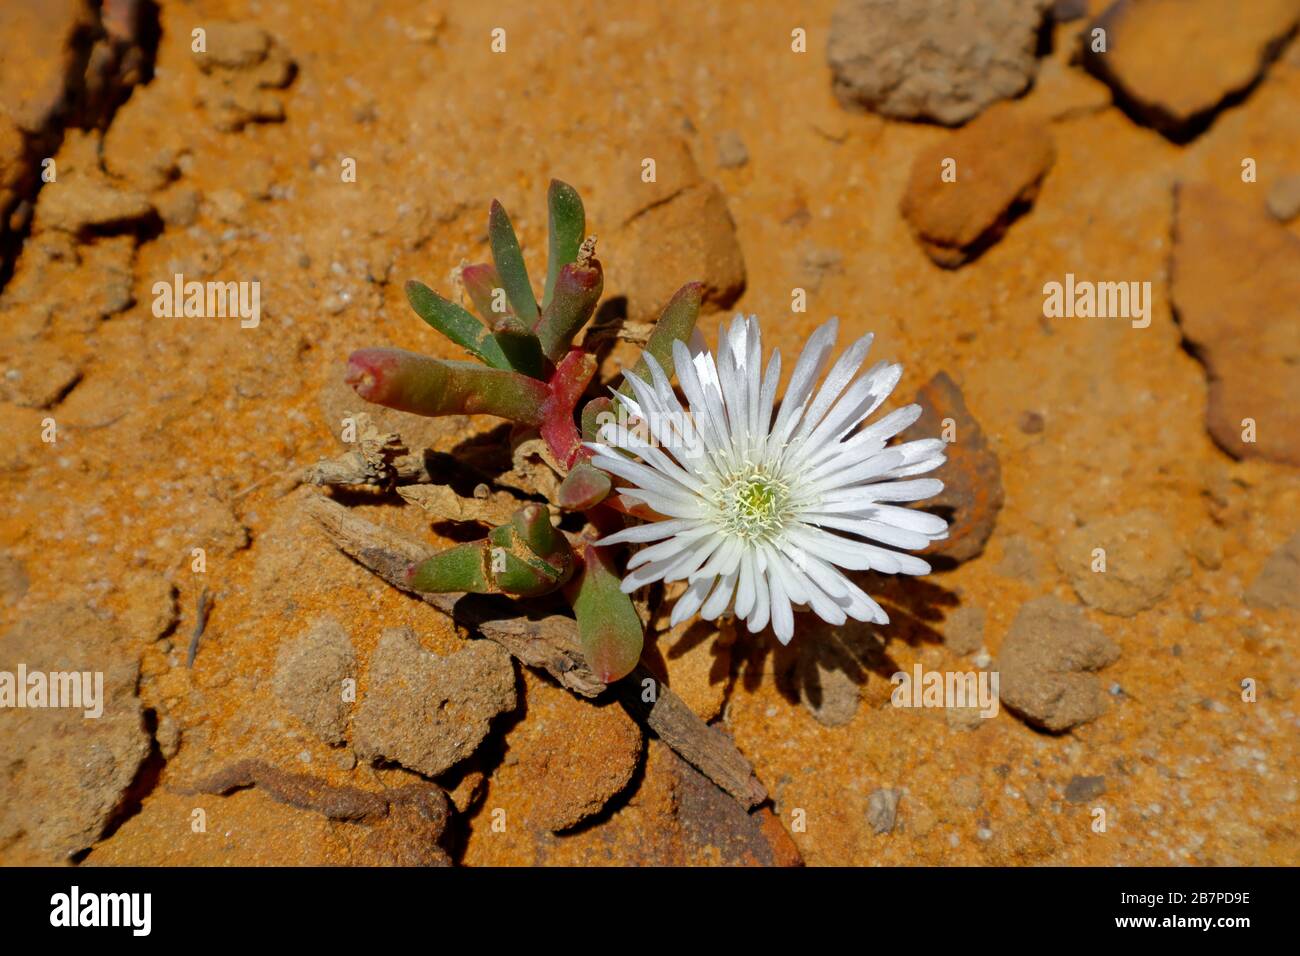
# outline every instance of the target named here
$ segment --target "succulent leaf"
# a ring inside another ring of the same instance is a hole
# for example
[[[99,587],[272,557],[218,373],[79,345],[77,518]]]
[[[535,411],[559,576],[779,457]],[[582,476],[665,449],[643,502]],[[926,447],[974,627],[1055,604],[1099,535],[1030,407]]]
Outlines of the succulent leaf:
[[[580,642],[588,663],[603,681],[612,682],[631,672],[639,661],[643,644],[643,630],[641,621],[631,600],[620,588],[620,577],[608,556],[609,550],[586,544],[583,550],[583,568],[565,590],[577,618]]]
[[[550,304],[561,268],[575,261],[585,233],[585,212],[581,198],[573,187],[558,180],[552,180],[548,190],[549,228],[548,269],[542,305],[543,309]]]
[[[570,471],[557,489],[556,502],[561,508],[571,511],[584,511],[598,504],[606,498],[612,489],[612,479],[603,471],[584,461],[579,461]]]
[[[526,425],[541,425],[551,392],[544,383],[513,371],[485,367],[472,363],[437,359],[395,348],[369,348],[355,351],[350,355],[345,379],[362,398],[383,406],[427,416],[458,414],[491,414]]]
[[[514,314],[530,326],[535,324],[539,315],[538,305],[528,275],[518,240],[508,215],[499,201],[494,200],[490,210],[488,236],[496,269]]]
[[[490,593],[492,588],[487,579],[485,557],[486,541],[477,541],[456,546],[436,554],[412,567],[409,573],[411,589],[427,593],[442,592],[459,592]]]
[[[653,355],[670,379],[674,373],[673,342],[680,339],[688,344],[699,315],[704,287],[703,283],[693,282],[682,287],[665,306],[647,342],[644,352]],[[643,356],[633,368],[631,373],[644,380],[649,380],[649,368]],[[625,382],[618,390],[629,397],[632,393],[630,385]]]
[[[535,378],[541,378],[543,374],[544,358],[541,344],[536,334],[513,314],[507,314],[498,318],[493,327],[493,334],[513,369]]]
[[[603,272],[600,262],[594,258],[594,241],[588,239],[577,261],[566,265],[560,270],[553,296],[537,324],[536,330],[544,351],[554,362],[566,353],[577,334],[592,316],[603,290]]]
[[[551,524],[549,512],[544,506],[530,503],[517,511],[509,524],[498,527],[489,534],[489,574],[496,587],[502,592],[522,596],[536,596],[551,592],[567,583],[574,571],[574,555],[566,537]]]
[[[551,525],[548,509],[538,504],[529,504],[518,510],[509,523],[494,528],[485,539],[453,547],[412,566],[409,572],[410,587],[421,592],[452,592],[501,593],[524,597],[544,595],[563,586],[571,579],[576,563],[572,549],[563,533]]]
[[[613,401],[607,397],[602,396],[591,400],[585,405],[581,414],[581,432],[583,440],[592,442],[599,441],[599,429],[603,422],[602,417],[607,415],[611,416],[615,414],[615,407]]]
[[[485,363],[495,368],[508,369],[512,367],[505,352],[486,327],[470,313],[460,306],[444,298],[424,284],[412,279],[405,284],[406,295],[414,311],[429,325]]]
[[[497,304],[496,289],[503,289],[500,278],[494,266],[487,263],[464,266],[460,271],[462,282],[475,308],[487,326],[493,325],[497,319],[508,312],[507,304],[504,300],[499,302],[499,308],[494,308]]]

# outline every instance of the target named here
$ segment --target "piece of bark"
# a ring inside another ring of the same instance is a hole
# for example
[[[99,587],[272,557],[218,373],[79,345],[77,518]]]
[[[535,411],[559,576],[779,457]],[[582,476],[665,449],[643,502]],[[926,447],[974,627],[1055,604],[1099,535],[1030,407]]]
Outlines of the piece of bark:
[[[303,476],[304,483],[326,486],[367,486],[387,489],[397,485],[413,483],[428,483],[437,481],[430,466],[439,456],[434,453],[408,453],[404,450],[400,453],[387,459],[376,460],[360,450],[350,451],[334,459],[323,459],[307,469]]]
[[[490,492],[483,485],[479,490],[488,492],[481,497],[468,497],[457,494],[450,486],[435,484],[399,485],[397,489],[399,496],[439,519],[462,522],[480,522],[493,527],[508,523],[518,509],[524,505],[524,501],[506,492]]]
[[[303,480],[316,484],[339,485],[371,485],[390,488],[397,478],[395,464],[399,459],[410,457],[408,448],[397,433],[381,432],[375,427],[367,414],[357,414],[353,424],[359,436],[356,447],[337,459],[321,461],[307,470]]]
[[[365,413],[357,413],[354,422],[358,435],[355,448],[334,459],[323,459],[307,469],[303,476],[303,482],[328,486],[367,486],[385,489],[408,484],[446,484],[449,478],[481,478],[479,471],[461,457],[424,448],[411,449],[398,433],[380,431]]]
[[[521,604],[493,596],[411,592],[405,575],[410,564],[429,556],[432,549],[407,535],[372,523],[326,497],[309,498],[303,505],[340,550],[396,588],[411,593],[502,646],[525,665],[545,671],[573,693],[592,699],[608,686],[595,675],[581,653],[574,620],[555,613],[538,618],[521,615]],[[725,734],[703,722],[677,694],[656,679],[642,665],[616,686],[622,705],[670,747],[749,810],[768,798],[749,763]],[[654,700],[647,703],[641,699],[645,679],[655,680]]]
[[[658,680],[642,663],[629,676],[616,685],[620,701],[628,712],[648,726],[673,750],[748,809],[763,803],[768,795],[747,760],[723,731],[705,724],[680,696]],[[644,702],[643,695],[646,680],[654,681],[656,691],[653,702]]]

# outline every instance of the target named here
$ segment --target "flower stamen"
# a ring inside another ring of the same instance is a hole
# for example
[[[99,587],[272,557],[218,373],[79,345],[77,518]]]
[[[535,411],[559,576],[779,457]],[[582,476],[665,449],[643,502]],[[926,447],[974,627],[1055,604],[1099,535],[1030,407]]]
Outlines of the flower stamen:
[[[732,473],[723,477],[713,498],[723,530],[748,541],[772,539],[785,525],[789,512],[790,495],[788,486],[778,478],[769,474],[763,469],[751,466],[741,471]]]

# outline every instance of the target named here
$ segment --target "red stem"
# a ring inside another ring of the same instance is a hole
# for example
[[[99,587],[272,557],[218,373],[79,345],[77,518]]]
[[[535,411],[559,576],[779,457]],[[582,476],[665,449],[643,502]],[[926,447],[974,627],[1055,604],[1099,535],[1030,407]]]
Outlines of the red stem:
[[[580,349],[573,349],[558,363],[549,383],[550,396],[543,405],[540,432],[557,460],[566,469],[571,468],[582,450],[581,437],[575,421],[575,409],[596,370],[596,358]]]

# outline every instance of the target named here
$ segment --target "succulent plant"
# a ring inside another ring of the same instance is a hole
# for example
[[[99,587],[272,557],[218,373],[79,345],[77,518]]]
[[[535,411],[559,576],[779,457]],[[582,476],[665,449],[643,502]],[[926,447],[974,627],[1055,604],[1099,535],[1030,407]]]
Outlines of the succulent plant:
[[[524,504],[508,523],[492,529],[486,538],[443,551],[407,569],[408,584],[416,591],[494,593],[525,599],[561,592],[573,608],[584,653],[593,669],[607,683],[628,674],[639,661],[643,639],[642,622],[628,594],[621,589],[612,549],[594,547],[595,536],[620,530],[628,519],[611,493],[611,476],[589,463],[591,453],[582,442],[596,438],[598,418],[613,407],[608,397],[586,398],[597,368],[596,355],[572,343],[595,313],[603,288],[603,270],[595,254],[595,237],[585,237],[585,212],[578,192],[564,182],[552,181],[549,188],[549,257],[540,301],[529,277],[512,223],[499,201],[492,204],[487,228],[493,262],[462,267],[461,280],[478,316],[415,280],[404,287],[412,308],[426,322],[469,353],[475,361],[444,360],[394,348],[366,348],[350,354],[346,379],[364,400],[419,415],[486,414],[509,420],[518,431],[540,435],[563,475],[551,503],[561,510],[586,513],[588,533],[570,535],[552,524],[549,508],[536,503]],[[672,296],[644,347],[669,376],[674,372],[674,342],[690,340],[699,313],[703,285],[691,282]],[[643,358],[634,370],[646,374],[649,366]]]

